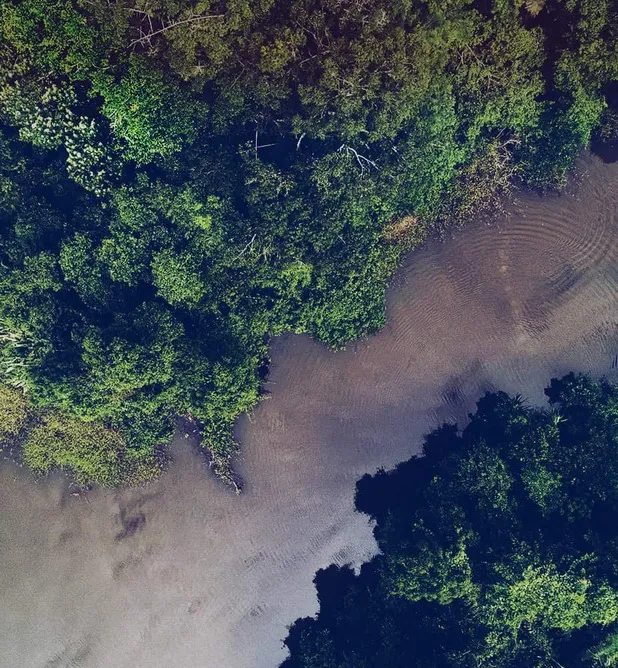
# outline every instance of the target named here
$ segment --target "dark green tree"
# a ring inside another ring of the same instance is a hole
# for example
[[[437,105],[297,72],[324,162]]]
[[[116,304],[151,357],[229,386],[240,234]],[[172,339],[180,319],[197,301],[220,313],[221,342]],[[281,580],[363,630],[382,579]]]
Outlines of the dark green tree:
[[[358,577],[346,568],[321,571],[316,579],[321,608],[316,618],[296,621],[286,642],[291,652],[285,668],[350,668],[354,666],[484,666],[511,668],[527,666],[615,666],[618,658],[615,647],[618,628],[618,534],[612,519],[618,508],[618,386],[571,374],[553,382],[546,391],[551,407],[545,410],[530,407],[520,398],[500,393],[483,396],[463,433],[447,425],[426,437],[423,457],[410,459],[391,472],[363,478],[358,485],[357,506],[377,520],[375,534],[382,554],[363,567]]]

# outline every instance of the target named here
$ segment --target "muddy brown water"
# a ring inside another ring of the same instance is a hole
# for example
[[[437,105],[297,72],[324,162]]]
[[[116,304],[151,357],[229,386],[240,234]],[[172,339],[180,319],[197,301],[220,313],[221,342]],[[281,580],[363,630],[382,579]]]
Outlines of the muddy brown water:
[[[474,225],[444,243],[433,242],[414,254],[396,276],[388,298],[388,324],[380,334],[343,352],[331,352],[304,337],[286,336],[273,341],[273,363],[267,388],[273,393],[249,417],[241,419],[236,430],[244,448],[240,468],[246,482],[245,494],[238,498],[210,476],[188,440],[178,439],[172,469],[156,483],[141,489],[91,492],[87,498],[72,497],[61,475],[34,485],[29,474],[5,463],[0,471],[0,666],[11,668],[274,668],[285,655],[281,641],[294,618],[315,613],[317,605],[312,580],[315,570],[330,563],[360,563],[376,551],[368,519],[353,510],[354,483],[362,474],[393,465],[417,451],[423,434],[445,420],[463,420],[482,391],[498,388],[525,394],[531,402],[543,402],[542,389],[550,378],[572,369],[615,376],[618,357],[618,164],[606,165],[589,156],[579,164],[579,183],[564,196],[521,196],[508,217],[492,226]]]

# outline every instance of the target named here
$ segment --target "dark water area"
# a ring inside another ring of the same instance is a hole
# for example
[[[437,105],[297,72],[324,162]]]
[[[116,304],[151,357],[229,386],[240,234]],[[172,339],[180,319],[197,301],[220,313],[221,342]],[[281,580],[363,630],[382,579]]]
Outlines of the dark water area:
[[[354,511],[355,483],[363,474],[394,465],[418,451],[423,435],[447,419],[463,421],[485,389],[524,393],[530,402],[543,403],[543,388],[551,378],[573,369],[615,378],[618,365],[618,166],[588,156],[579,165],[577,180],[563,196],[522,195],[504,219],[491,226],[473,225],[446,242],[431,242],[411,256],[395,277],[388,299],[388,324],[379,335],[334,353],[304,337],[285,336],[273,341],[268,399],[236,426],[243,447],[239,468],[247,484],[240,498],[211,477],[189,438],[178,437],[170,471],[154,484],[133,490],[96,490],[83,497],[72,496],[62,475],[34,484],[29,474],[7,463],[0,470],[0,665],[14,668],[273,668],[286,656],[281,644],[289,623],[318,609],[312,581],[316,570],[333,562],[358,564],[374,555],[375,547],[368,518]]]

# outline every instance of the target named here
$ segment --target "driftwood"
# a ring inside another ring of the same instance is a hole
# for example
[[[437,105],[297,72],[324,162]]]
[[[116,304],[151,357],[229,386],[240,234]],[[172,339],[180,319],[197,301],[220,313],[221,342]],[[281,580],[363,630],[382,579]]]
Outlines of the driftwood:
[[[206,453],[209,467],[213,473],[227,485],[233,488],[236,494],[241,494],[243,487],[243,481],[240,475],[233,469],[230,455],[223,455],[214,451],[207,443],[201,440],[199,421],[188,415],[181,420],[185,425],[185,438],[193,437],[198,441],[201,451]]]
[[[225,483],[231,486],[238,496],[242,491],[243,485],[243,481],[240,475],[233,470],[229,457],[222,457],[214,453],[208,449],[210,459],[209,464],[212,471]]]

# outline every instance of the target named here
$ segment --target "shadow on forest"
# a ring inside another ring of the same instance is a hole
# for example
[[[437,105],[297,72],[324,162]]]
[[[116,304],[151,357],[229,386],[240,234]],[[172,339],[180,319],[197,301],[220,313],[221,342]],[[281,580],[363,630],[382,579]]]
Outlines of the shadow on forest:
[[[607,126],[604,133],[603,128],[593,136],[591,143],[591,151],[598,156],[606,163],[612,163],[618,161],[618,82],[614,81],[607,84],[603,87],[602,91],[608,106],[607,113]]]

